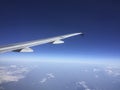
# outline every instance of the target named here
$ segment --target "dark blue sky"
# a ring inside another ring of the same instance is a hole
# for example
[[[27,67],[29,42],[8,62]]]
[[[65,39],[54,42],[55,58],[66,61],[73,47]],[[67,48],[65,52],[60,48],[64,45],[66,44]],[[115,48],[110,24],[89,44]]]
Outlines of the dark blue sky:
[[[10,0],[3,2],[0,3],[0,45],[11,43],[27,41],[28,40],[33,40],[41,38],[46,38],[59,35],[77,32],[81,32],[85,33],[85,37],[81,37],[79,36],[70,38],[65,40],[66,42],[65,44],[56,46],[57,45],[48,44],[40,46],[34,47],[35,51],[34,53],[30,53],[24,54],[24,56],[29,55],[44,55],[49,57],[64,58],[71,58],[78,57],[76,58],[98,59],[110,59],[114,60],[115,59],[119,60],[120,58],[120,8],[119,1],[105,0],[51,0],[36,0],[38,1],[28,0],[29,1],[23,0],[18,1],[16,0]],[[14,57],[14,53],[10,53],[6,54],[13,55]],[[0,55],[3,57],[5,54]]]

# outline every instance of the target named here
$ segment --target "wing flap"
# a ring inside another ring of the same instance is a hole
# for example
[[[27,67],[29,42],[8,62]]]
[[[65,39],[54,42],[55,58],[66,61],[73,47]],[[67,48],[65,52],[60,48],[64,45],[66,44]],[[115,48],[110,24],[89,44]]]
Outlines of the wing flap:
[[[15,50],[12,52],[33,52],[33,49],[32,49],[28,47],[26,48]]]
[[[65,42],[61,40],[57,40],[52,43],[54,44],[63,44]]]

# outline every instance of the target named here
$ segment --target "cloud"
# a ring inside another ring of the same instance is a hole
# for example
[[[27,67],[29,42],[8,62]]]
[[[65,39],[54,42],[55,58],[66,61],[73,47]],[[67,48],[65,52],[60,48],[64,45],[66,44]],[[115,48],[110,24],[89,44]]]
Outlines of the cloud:
[[[54,73],[49,73],[45,75],[47,76],[43,78],[40,82],[42,84],[46,82],[51,79],[55,78],[56,77],[52,74]]]
[[[93,72],[98,72],[101,71],[97,68],[93,68]]]
[[[40,82],[41,83],[45,83],[47,80],[47,78],[43,78]]]
[[[81,81],[76,83],[77,87],[81,87],[85,89],[83,90],[92,90],[87,86],[85,81]]]
[[[105,69],[105,71],[107,74],[115,77],[120,76],[120,68],[108,67]]]
[[[49,79],[54,78],[56,77],[52,74],[54,73],[48,73],[47,76]]]
[[[26,68],[25,67],[19,68],[19,66],[13,65],[5,67],[0,67],[0,84],[11,82],[16,82],[25,77],[25,72],[26,74],[29,70]]]

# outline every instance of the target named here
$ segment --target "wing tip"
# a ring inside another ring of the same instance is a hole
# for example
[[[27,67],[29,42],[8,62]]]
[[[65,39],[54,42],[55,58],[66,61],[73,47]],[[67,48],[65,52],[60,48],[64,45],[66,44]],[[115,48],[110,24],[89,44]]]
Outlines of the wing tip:
[[[74,34],[84,36],[84,33],[80,32]]]

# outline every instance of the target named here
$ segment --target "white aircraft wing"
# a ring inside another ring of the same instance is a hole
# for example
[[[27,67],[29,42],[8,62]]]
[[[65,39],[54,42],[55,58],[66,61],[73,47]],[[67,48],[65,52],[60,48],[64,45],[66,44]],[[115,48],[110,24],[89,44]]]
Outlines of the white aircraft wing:
[[[64,35],[59,36],[45,39],[30,41],[29,41],[21,43],[12,44],[3,46],[0,47],[0,53],[8,52],[12,51],[17,52],[33,52],[33,49],[32,51],[31,47],[43,44],[50,43],[56,44],[60,44],[64,43],[63,39],[78,35],[83,35],[83,33],[79,32],[81,33],[76,33]]]

